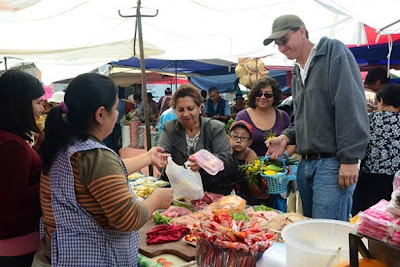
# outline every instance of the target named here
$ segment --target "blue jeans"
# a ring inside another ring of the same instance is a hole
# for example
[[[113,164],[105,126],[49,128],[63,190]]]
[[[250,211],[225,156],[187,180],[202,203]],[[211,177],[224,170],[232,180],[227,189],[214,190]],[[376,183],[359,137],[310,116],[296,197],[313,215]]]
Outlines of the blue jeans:
[[[305,216],[315,218],[330,219],[348,221],[352,206],[352,198],[355,187],[355,184],[341,189],[338,182],[340,163],[338,158],[334,157],[326,158],[307,160],[301,160],[298,167],[297,174],[297,181],[303,205],[303,211]]]

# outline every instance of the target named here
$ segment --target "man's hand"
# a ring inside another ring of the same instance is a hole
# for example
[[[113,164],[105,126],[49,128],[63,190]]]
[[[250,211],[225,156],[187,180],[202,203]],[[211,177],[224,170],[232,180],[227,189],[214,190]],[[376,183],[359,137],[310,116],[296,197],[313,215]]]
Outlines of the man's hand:
[[[358,182],[358,164],[342,164],[340,165],[339,174],[339,185],[341,189],[342,189],[351,185]]]
[[[271,158],[274,159],[278,159],[284,152],[286,148],[286,147],[289,143],[289,138],[285,135],[280,135],[279,137],[271,138],[265,141],[265,144],[268,148],[266,155],[271,155]]]

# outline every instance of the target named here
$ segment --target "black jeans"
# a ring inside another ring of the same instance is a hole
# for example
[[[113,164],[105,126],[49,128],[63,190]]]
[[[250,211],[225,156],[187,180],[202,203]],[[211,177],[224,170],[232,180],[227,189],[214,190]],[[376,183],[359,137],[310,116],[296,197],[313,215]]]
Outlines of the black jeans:
[[[0,255],[0,267],[31,267],[33,260],[35,252],[33,252],[31,253],[19,256],[9,257],[1,257]]]
[[[354,192],[353,199],[352,216],[356,215],[359,211],[363,211],[376,204],[382,199],[390,200],[393,189],[393,179],[394,175],[390,175],[369,173],[364,173],[360,172],[359,178]]]

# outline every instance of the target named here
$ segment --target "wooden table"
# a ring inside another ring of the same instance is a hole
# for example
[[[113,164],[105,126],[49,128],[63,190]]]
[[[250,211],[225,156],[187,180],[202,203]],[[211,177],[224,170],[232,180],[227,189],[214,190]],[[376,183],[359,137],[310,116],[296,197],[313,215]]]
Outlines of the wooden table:
[[[367,236],[361,234],[356,231],[354,231],[349,234],[350,261],[350,267],[358,267],[358,252],[365,258],[375,259],[380,261],[384,263],[388,266],[393,266],[395,267],[400,265],[400,248],[392,246],[392,245],[379,241]],[[365,237],[368,241],[368,250],[361,239]]]
[[[157,225],[150,219],[139,231],[139,253],[151,258],[163,254],[172,254],[177,256],[187,261],[191,261],[195,259],[196,248],[192,245],[189,244],[182,240],[182,239],[178,241],[161,244],[153,245],[147,245],[146,241],[148,236],[145,234]]]

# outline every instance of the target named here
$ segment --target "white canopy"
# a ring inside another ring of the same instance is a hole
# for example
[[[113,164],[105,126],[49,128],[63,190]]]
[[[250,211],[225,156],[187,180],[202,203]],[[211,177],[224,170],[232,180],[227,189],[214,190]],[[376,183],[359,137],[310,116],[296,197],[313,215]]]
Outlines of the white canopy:
[[[293,64],[284,58],[272,45],[265,47],[262,42],[270,33],[273,20],[278,16],[284,14],[296,14],[302,18],[310,34],[310,40],[316,40],[323,36],[340,39],[347,44],[364,44],[366,40],[363,23],[368,21],[370,27],[378,28],[398,17],[395,13],[397,0],[382,0],[370,10],[366,10],[366,4],[360,0],[348,1],[359,5],[359,10],[346,8],[347,0],[317,0],[321,3],[310,0],[249,0],[245,1],[233,0],[142,0],[142,15],[152,15],[158,10],[157,17],[146,17],[142,19],[146,56],[161,59],[178,59],[211,60],[216,58],[236,62],[238,57],[265,57],[264,62],[268,65]],[[2,38],[0,38],[0,57],[15,57],[34,62],[42,71],[42,78],[46,84],[58,79],[69,78],[83,72],[92,70],[94,66],[99,66],[111,61],[133,57],[133,42],[135,23],[135,18],[123,18],[119,16],[118,9],[124,14],[135,14],[135,9],[128,8],[136,5],[136,1],[128,0],[0,0],[0,23]],[[51,73],[46,69],[52,69],[57,75],[47,76]],[[370,19],[379,17],[379,23]],[[398,32],[398,26],[389,30]],[[59,71],[57,66],[63,66]]]

